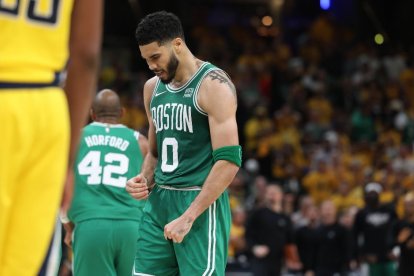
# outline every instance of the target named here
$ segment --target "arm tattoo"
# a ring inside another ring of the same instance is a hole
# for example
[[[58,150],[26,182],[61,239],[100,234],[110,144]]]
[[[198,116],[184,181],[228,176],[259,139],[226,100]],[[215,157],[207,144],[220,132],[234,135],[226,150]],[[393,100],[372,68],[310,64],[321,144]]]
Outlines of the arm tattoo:
[[[224,83],[227,84],[230,89],[233,93],[236,98],[237,98],[236,89],[234,85],[231,81],[230,78],[224,71],[220,70],[215,70],[210,72],[206,75],[209,77],[214,81],[214,80],[218,80],[220,83]]]

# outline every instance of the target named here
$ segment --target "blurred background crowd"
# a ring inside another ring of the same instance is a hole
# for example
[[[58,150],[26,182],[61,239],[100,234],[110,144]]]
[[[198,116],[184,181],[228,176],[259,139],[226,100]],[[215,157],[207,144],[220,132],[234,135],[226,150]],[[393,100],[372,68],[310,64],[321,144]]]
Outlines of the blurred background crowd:
[[[279,275],[280,271],[286,274],[325,275],[367,275],[367,265],[371,275],[414,275],[414,34],[411,29],[414,24],[414,1],[358,0],[209,0],[185,1],[125,1],[107,0],[106,5],[104,50],[99,86],[113,89],[120,94],[127,111],[123,123],[146,134],[147,121],[143,107],[142,94],[143,84],[151,75],[134,42],[135,23],[145,14],[162,8],[175,13],[183,20],[187,43],[197,57],[215,64],[228,72],[237,88],[239,100],[238,123],[244,162],[243,167],[229,188],[233,216],[228,267],[229,275]]]

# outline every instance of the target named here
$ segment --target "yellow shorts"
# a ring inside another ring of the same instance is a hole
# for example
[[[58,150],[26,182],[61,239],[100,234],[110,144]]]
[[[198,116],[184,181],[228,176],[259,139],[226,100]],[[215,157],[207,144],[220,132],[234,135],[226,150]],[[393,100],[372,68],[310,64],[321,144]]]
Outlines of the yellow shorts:
[[[36,89],[0,89],[0,276],[26,276],[36,275],[46,254],[47,247],[50,241],[61,198],[66,171],[69,147],[69,118],[66,98],[64,93],[60,88],[54,87]]]

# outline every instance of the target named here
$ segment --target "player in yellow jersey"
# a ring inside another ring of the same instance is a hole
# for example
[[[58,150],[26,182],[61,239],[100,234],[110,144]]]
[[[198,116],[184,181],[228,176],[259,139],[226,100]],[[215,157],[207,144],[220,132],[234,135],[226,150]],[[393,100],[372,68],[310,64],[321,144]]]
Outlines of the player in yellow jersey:
[[[72,163],[81,129],[85,122],[95,89],[97,68],[99,63],[102,21],[102,0],[0,0],[0,120],[1,124],[0,145],[0,276],[26,276],[36,275],[47,250],[61,198],[66,174]],[[59,86],[59,73],[67,66],[68,75],[64,91]],[[70,202],[70,196],[64,196],[65,206]]]

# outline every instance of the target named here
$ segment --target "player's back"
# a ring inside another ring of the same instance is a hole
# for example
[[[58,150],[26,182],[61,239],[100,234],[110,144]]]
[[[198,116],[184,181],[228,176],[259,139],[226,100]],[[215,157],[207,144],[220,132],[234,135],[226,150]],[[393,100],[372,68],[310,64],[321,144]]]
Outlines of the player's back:
[[[75,175],[75,191],[69,217],[76,223],[84,220],[101,218],[114,219],[126,219],[139,220],[144,201],[138,201],[134,199],[126,192],[125,187],[127,180],[138,174],[142,166],[143,158],[138,142],[139,133],[122,125],[111,125],[95,122],[85,127],[83,133],[76,162]]]
[[[0,1],[0,83],[54,83],[57,73],[64,69],[68,56],[68,46],[71,16],[72,12],[73,0],[40,0],[36,1],[24,0]]]

